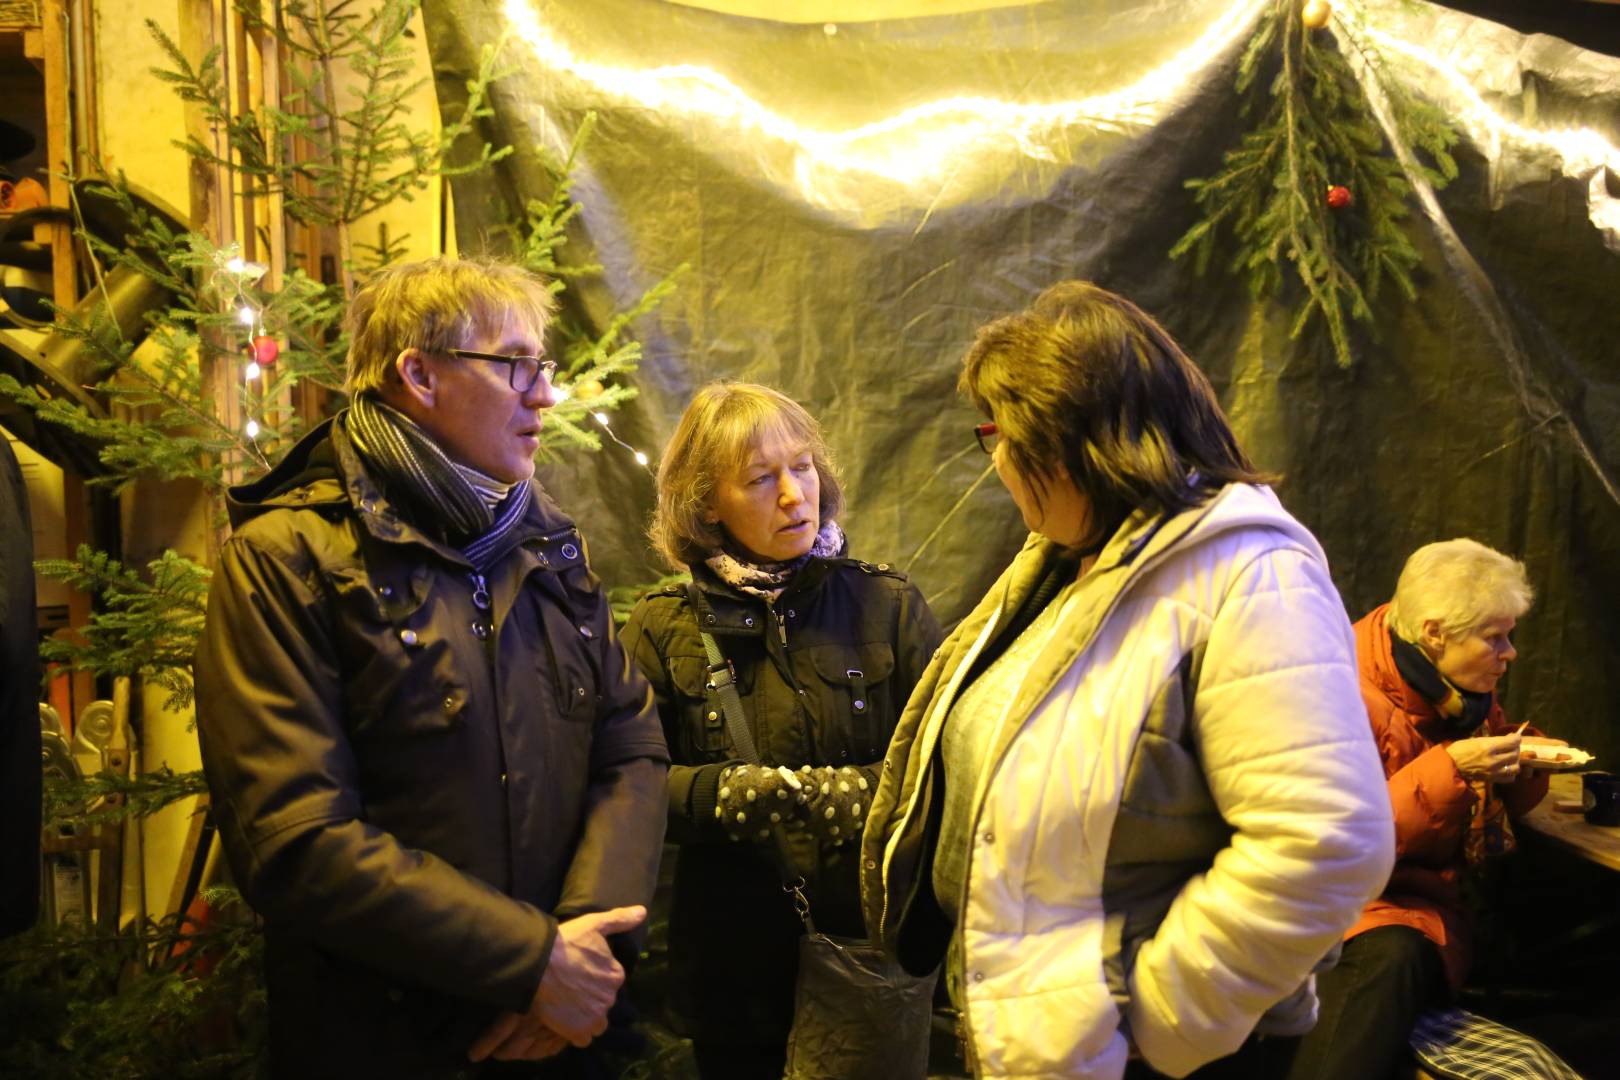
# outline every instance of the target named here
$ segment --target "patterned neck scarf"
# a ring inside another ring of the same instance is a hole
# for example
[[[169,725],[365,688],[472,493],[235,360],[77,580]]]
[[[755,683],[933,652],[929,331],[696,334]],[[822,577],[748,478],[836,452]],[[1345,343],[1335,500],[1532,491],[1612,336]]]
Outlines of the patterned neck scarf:
[[[745,561],[721,550],[705,559],[705,563],[722,581],[742,592],[774,602],[786,588],[795,573],[813,558],[830,558],[839,556],[845,550],[845,537],[837,523],[829,520],[821,527],[809,552],[795,559],[781,562],[755,563]]]
[[[1395,666],[1402,679],[1434,707],[1438,715],[1429,727],[1437,742],[1488,735],[1486,723],[1491,711],[1493,695],[1462,690],[1445,679],[1433,662],[1418,646],[1399,637],[1391,628],[1390,637]],[[1469,865],[1478,866],[1488,857],[1507,854],[1515,849],[1516,841],[1504,803],[1495,790],[1496,785],[1488,780],[1465,779],[1476,797],[1470,822],[1464,841],[1464,853]]]
[[[358,454],[392,496],[418,508],[427,518],[417,523],[441,531],[482,573],[509,549],[504,542],[521,521],[532,499],[529,483],[514,485],[495,503],[465,473],[419,425],[369,392],[356,395],[344,419],[345,431]],[[500,482],[485,477],[491,487]]]

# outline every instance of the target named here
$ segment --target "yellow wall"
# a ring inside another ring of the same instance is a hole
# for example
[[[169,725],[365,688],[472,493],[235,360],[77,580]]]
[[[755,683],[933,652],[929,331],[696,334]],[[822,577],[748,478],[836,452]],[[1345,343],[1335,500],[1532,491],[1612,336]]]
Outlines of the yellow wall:
[[[150,18],[175,42],[181,39],[177,0],[129,0],[121,4],[98,4],[96,83],[102,156],[110,168],[124,170],[132,182],[184,213],[190,204],[188,158],[172,141],[184,137],[186,118],[177,97],[149,71],[163,58],[144,22]],[[144,481],[133,485],[123,498],[122,515],[125,560],[139,566],[171,547],[197,559],[205,558],[210,535],[208,505],[195,485]],[[197,768],[199,758],[191,714],[163,710],[164,691],[147,689],[138,707],[143,721],[138,767],[149,770],[166,764],[178,770]],[[194,807],[189,800],[148,819],[145,824],[146,910],[154,916],[165,912],[181,860],[181,852]],[[409,258],[432,254],[440,233],[439,194],[437,181],[428,190],[378,216],[394,237],[410,234]],[[431,80],[418,94],[409,114],[432,124],[438,121]],[[413,42],[421,72],[430,71],[425,35],[418,19]],[[356,230],[357,242],[375,243],[378,221],[362,221]]]

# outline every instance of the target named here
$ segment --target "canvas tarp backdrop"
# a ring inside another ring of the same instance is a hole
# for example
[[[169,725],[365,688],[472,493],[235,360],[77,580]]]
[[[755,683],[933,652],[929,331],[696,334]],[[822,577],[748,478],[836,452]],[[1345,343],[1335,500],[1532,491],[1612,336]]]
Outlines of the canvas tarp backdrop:
[[[1526,560],[1539,597],[1515,636],[1521,655],[1508,680],[1507,709],[1619,765],[1620,464],[1620,60],[1439,8],[1382,1],[1362,7],[1390,57],[1459,117],[1461,178],[1427,202],[1413,199],[1412,233],[1424,257],[1415,304],[1385,292],[1376,335],[1358,334],[1356,364],[1341,370],[1318,335],[1290,341],[1290,297],[1257,301],[1217,266],[1201,277],[1166,252],[1199,215],[1184,180],[1211,174],[1243,130],[1232,81],[1260,6],[1195,0],[1073,0],[922,18],[806,25],[728,15],[651,0],[429,0],[424,6],[442,105],[457,110],[479,48],[507,36],[508,75],[497,84],[488,137],[517,151],[493,171],[456,181],[457,234],[462,250],[502,249],[501,228],[547,188],[536,154],[557,158],[588,112],[600,118],[576,175],[582,213],[569,256],[603,263],[604,277],[569,299],[596,326],[682,263],[688,268],[672,298],[635,328],[648,352],[635,382],[642,394],[614,422],[624,439],[656,456],[695,387],[721,376],[767,382],[793,395],[821,419],[845,477],[852,554],[907,569],[945,622],[962,617],[1022,543],[1025,529],[970,433],[979,416],[954,391],[962,354],[981,323],[1018,309],[1056,280],[1084,277],[1129,296],[1161,319],[1209,374],[1244,445],[1261,466],[1281,473],[1281,499],[1322,541],[1352,619],[1389,597],[1405,555],[1427,541],[1467,535]],[[659,574],[643,539],[654,483],[628,455],[612,446],[542,470],[544,482],[587,530],[596,569],[610,585],[649,581]],[[1587,129],[1561,151],[1541,131]]]

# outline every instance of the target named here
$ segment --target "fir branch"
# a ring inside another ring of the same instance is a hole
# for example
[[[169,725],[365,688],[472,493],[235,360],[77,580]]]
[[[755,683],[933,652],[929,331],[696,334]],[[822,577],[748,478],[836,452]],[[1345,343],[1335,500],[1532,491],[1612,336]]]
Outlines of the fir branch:
[[[1257,78],[1273,52],[1278,68],[1264,95],[1266,109],[1213,176],[1187,181],[1202,215],[1171,248],[1172,257],[1192,256],[1195,271],[1202,274],[1223,237],[1232,240],[1229,270],[1246,278],[1252,296],[1273,295],[1283,287],[1285,262],[1304,289],[1290,329],[1294,338],[1320,320],[1341,366],[1351,365],[1350,323],[1373,324],[1372,302],[1387,279],[1409,300],[1417,295],[1413,274],[1421,259],[1406,230],[1411,186],[1374,115],[1350,62],[1328,31],[1309,31],[1300,21],[1298,0],[1277,0],[1263,14],[1241,60],[1236,84],[1245,117],[1257,111]],[[1435,164],[1423,167],[1431,180],[1456,175],[1449,149],[1458,137],[1442,113],[1400,82],[1365,43],[1351,38],[1341,19],[1338,32],[1351,41],[1369,74],[1389,95],[1398,116],[1394,138],[1422,148]],[[1326,205],[1326,191],[1341,184],[1353,194],[1354,206],[1334,210]]]
[[[210,572],[200,565],[171,550],[147,564],[145,576],[107,554],[81,544],[73,560],[45,560],[36,564],[37,572],[95,597],[96,605],[81,639],[53,638],[41,645],[43,659],[99,675],[141,676],[169,691],[166,708],[180,708],[189,704],[192,696],[191,665],[206,613],[206,590]]]
[[[73,781],[48,773],[44,781],[42,803],[44,827],[48,830],[94,826],[135,818],[144,818],[180,800],[207,793],[207,783],[201,770],[176,773],[166,765],[157,770],[127,777],[111,772],[95,773]]]

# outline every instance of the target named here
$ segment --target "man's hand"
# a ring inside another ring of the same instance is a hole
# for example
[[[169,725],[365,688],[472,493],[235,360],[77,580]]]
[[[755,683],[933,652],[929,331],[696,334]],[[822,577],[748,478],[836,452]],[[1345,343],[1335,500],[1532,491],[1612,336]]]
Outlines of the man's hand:
[[[625,977],[607,944],[607,936],[634,929],[646,918],[646,909],[638,905],[583,915],[560,923],[544,975],[526,1014],[506,1013],[497,1018],[468,1051],[469,1060],[480,1062],[491,1055],[501,1060],[537,1060],[559,1052],[568,1043],[582,1048],[607,1027],[607,1014]]]
[[[1459,739],[1445,746],[1464,778],[1502,783],[1512,782],[1518,776],[1521,736],[1515,732],[1504,735]]]
[[[529,1015],[509,1012],[501,1014],[475,1042],[468,1053],[469,1061],[480,1062],[490,1057],[500,1060],[541,1060],[561,1052],[568,1044],[565,1039]]]
[[[624,972],[610,951],[606,937],[634,929],[646,918],[646,909],[639,905],[583,915],[560,924],[547,967],[528,1014],[572,1044],[582,1047],[607,1028],[606,1016],[624,979]]]

